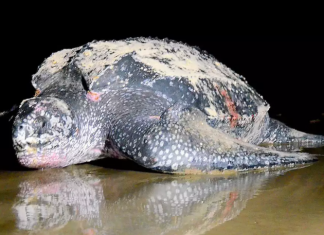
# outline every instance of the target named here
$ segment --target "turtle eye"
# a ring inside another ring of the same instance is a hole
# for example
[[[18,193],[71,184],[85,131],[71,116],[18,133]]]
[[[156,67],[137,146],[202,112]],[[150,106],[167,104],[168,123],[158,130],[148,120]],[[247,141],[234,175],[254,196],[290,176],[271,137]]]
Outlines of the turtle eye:
[[[38,117],[34,120],[34,128],[36,132],[38,132],[42,133],[47,130],[50,126],[50,124],[46,118],[42,116]]]

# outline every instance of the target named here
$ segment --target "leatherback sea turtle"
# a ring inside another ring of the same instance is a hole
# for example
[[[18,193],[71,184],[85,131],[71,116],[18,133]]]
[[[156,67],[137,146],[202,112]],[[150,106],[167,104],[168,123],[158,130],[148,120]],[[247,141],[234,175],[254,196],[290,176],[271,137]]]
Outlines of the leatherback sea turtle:
[[[104,157],[128,158],[145,167],[156,171],[174,173],[209,173],[227,170],[244,170],[309,162],[314,160],[314,156],[298,152],[284,152],[256,145],[263,143],[273,144],[280,143],[319,146],[324,144],[324,137],[302,133],[290,128],[268,116],[269,105],[253,88],[248,85],[245,79],[205,52],[185,44],[166,39],[162,40],[147,38],[129,38],[125,40],[101,41],[94,41],[83,46],[56,52],[46,59],[33,76],[32,83],[36,90],[35,97],[25,100],[21,104],[13,126],[13,142],[20,163],[26,167],[35,168],[61,167],[93,160]]]

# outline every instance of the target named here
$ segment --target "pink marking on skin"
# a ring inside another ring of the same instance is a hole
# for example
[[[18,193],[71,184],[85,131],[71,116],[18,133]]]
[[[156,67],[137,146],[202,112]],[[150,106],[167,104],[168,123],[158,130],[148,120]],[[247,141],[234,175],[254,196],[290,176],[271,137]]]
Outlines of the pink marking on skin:
[[[153,119],[160,120],[160,116],[149,116],[149,119]]]
[[[90,182],[89,184],[93,186],[100,186],[101,185],[101,181],[100,180],[96,182]]]
[[[100,100],[100,94],[95,92],[88,91],[86,96],[88,96],[86,97],[92,101],[97,102]]]
[[[53,153],[46,155],[42,155],[33,159],[30,165],[38,168],[47,168],[64,166],[64,163],[67,162],[67,157],[64,155],[59,155],[55,153]]]
[[[231,128],[232,128],[236,127],[237,124],[239,119],[242,117],[237,113],[236,108],[234,103],[229,95],[226,90],[220,89],[220,87],[216,84],[214,84],[214,86],[219,92],[220,90],[221,95],[225,98],[225,103],[231,116],[230,118]]]
[[[93,153],[101,154],[102,152],[102,150],[98,148],[95,148],[90,151]]]
[[[41,112],[39,111],[45,110],[45,108],[41,106],[39,106],[35,108],[36,113],[37,112]]]
[[[61,184],[62,183],[56,183],[48,185],[47,185],[40,189],[38,193],[39,194],[43,195],[44,194],[55,194],[59,192],[60,192]]]
[[[238,120],[240,117],[241,116],[237,113],[236,108],[234,103],[231,99],[227,92],[224,90],[222,90],[221,93],[222,96],[224,96],[226,104],[226,105],[228,108],[229,112],[231,115],[232,116],[230,121],[231,123],[231,127],[234,128],[237,124]]]
[[[238,199],[239,195],[238,192],[234,191],[235,192],[230,192],[229,196],[229,200],[227,201],[226,206],[222,213],[222,218],[225,218],[231,211],[234,205],[234,202]]]
[[[97,231],[93,228],[89,228],[84,230],[83,229],[82,234],[87,235],[93,235],[97,234]]]

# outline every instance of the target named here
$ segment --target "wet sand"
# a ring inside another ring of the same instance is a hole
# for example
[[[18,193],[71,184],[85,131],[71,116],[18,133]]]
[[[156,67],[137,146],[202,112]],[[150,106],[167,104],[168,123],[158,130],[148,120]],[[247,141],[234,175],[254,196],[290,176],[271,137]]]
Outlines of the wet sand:
[[[128,169],[108,169],[109,162],[103,160],[96,164],[87,164],[72,166],[62,169],[53,169],[41,171],[0,171],[0,234],[85,234],[89,235],[110,234],[190,234],[194,235],[201,234],[263,234],[324,234],[324,157],[319,157],[320,161],[310,166],[297,170],[250,173],[236,176],[176,176],[146,172],[132,166]],[[310,151],[324,154],[324,148]]]

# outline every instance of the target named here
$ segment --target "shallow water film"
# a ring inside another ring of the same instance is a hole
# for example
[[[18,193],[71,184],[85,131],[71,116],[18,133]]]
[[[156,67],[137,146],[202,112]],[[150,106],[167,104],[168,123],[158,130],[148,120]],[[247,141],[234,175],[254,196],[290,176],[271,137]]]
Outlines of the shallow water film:
[[[320,156],[318,162],[309,166],[293,170],[280,170],[268,172],[258,172],[235,175],[213,176],[177,176],[140,171],[131,167],[127,169],[108,169],[109,162],[102,160],[97,164],[87,164],[72,166],[62,169],[55,169],[32,171],[0,171],[0,234],[84,234],[88,235],[111,234],[155,234],[190,234],[194,235],[203,234],[313,234],[324,234],[324,157]],[[324,154],[324,148],[308,150],[314,153]]]

